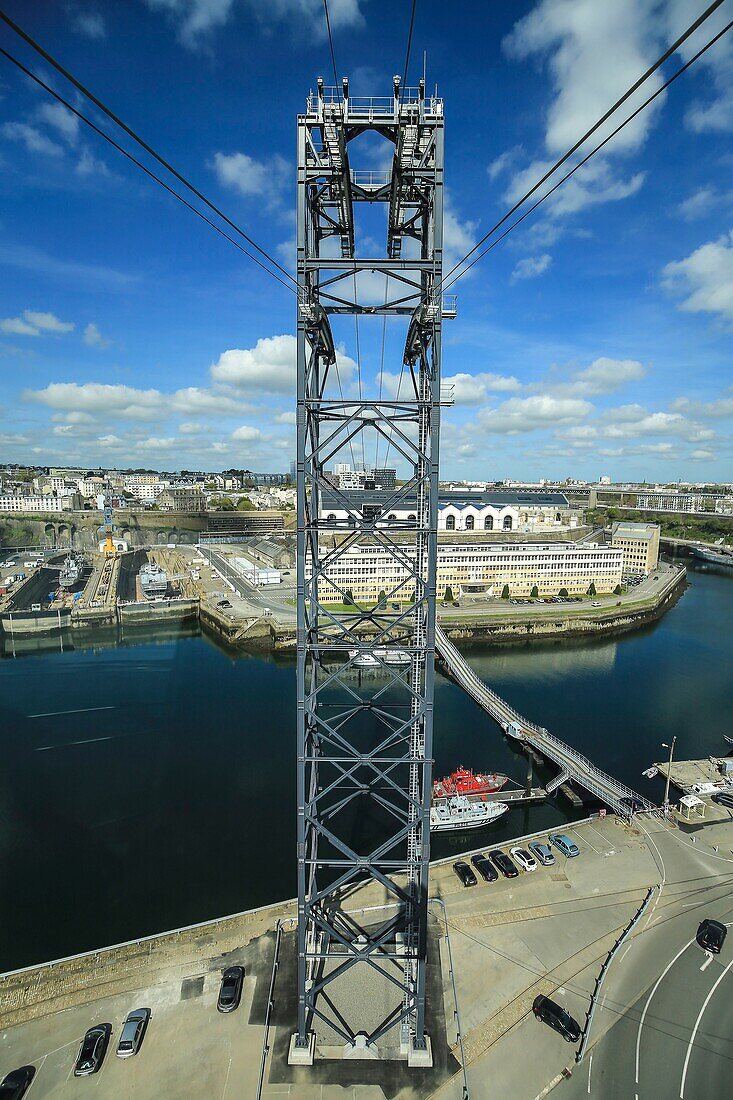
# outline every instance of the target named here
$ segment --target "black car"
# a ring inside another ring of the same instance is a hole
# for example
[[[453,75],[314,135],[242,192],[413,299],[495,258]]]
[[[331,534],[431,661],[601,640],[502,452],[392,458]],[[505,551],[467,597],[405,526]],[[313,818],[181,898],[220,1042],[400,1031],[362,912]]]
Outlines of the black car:
[[[727,934],[727,929],[725,925],[715,919],[705,918],[699,926],[696,936],[698,944],[705,950],[715,954],[720,953]]]
[[[510,857],[498,849],[488,853],[488,857],[505,878],[510,878],[518,877],[519,872],[516,866]]]
[[[244,968],[240,966],[233,966],[224,971],[222,979],[217,1003],[217,1007],[220,1012],[231,1012],[237,1009],[240,1002],[244,976]]]
[[[105,1023],[96,1025],[88,1030],[82,1042],[74,1068],[74,1075],[78,1077],[94,1074],[100,1069],[104,1059],[112,1030],[111,1024]]]
[[[559,1005],[546,996],[538,995],[533,1002],[533,1012],[536,1017],[546,1023],[560,1034],[569,1042],[576,1042],[580,1039],[581,1033],[580,1027],[573,1017]]]
[[[725,806],[727,808],[733,809],[733,792],[729,791],[720,791],[713,794],[711,799],[714,803]]]
[[[478,854],[472,857],[471,861],[474,867],[485,881],[492,882],[498,880],[498,874],[490,860],[484,854]]]
[[[464,887],[476,886],[477,882],[476,876],[468,864],[464,861],[457,861],[453,866],[454,871],[462,883]]]
[[[639,798],[628,796],[624,796],[619,799],[619,802],[630,810],[632,814],[642,811],[644,808],[644,804]]]
[[[18,1100],[25,1095],[35,1075],[35,1066],[27,1065],[12,1071],[0,1081],[0,1100]]]

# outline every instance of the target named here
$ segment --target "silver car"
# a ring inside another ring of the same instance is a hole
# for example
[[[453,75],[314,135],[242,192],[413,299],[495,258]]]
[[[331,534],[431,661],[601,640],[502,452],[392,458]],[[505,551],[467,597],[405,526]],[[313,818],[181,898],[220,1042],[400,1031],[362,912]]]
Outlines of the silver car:
[[[548,845],[537,841],[533,841],[528,844],[529,849],[533,854],[539,863],[544,866],[550,866],[556,863],[555,857]]]
[[[151,1014],[150,1008],[139,1008],[129,1013],[123,1025],[116,1053],[118,1057],[123,1058],[131,1057],[137,1054],[142,1044]]]

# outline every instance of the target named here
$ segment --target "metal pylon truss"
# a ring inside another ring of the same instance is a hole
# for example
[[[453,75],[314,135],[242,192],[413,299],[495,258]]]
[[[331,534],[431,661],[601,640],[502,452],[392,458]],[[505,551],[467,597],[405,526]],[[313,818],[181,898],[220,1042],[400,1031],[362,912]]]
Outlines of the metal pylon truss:
[[[402,1046],[425,1047],[425,983],[433,704],[441,333],[444,311],[441,293],[443,217],[443,104],[436,98],[426,99],[424,86],[402,92],[396,77],[390,98],[352,100],[346,80],[341,89],[318,87],[298,121],[297,268],[299,289],[297,430],[298,440],[298,894],[299,1014],[295,1047],[307,1048],[314,1030],[333,1044],[375,1043],[399,1024]],[[355,396],[353,383],[345,396],[331,320],[343,314],[401,316],[407,329],[402,389],[386,396],[367,380]],[[340,492],[328,477],[333,465],[366,445],[393,451],[405,482],[362,505],[358,493]],[[380,550],[398,565],[399,580],[372,605],[354,601],[344,566],[358,547]],[[386,206],[384,256],[356,256],[353,212],[357,203]],[[369,131],[392,144],[393,158],[390,172],[354,171],[349,160],[350,143]],[[372,883],[373,905],[368,913],[349,912],[347,899],[356,884]],[[366,293],[364,277],[384,283],[383,302]],[[320,504],[324,489],[331,497],[327,515]]]

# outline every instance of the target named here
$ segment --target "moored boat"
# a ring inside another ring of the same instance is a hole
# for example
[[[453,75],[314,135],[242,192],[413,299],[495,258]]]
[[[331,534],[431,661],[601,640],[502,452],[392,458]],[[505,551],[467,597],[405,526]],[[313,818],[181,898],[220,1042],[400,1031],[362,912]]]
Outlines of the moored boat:
[[[79,564],[74,556],[70,554],[63,561],[59,574],[59,583],[62,588],[69,588],[73,586],[79,578],[80,572]]]
[[[447,777],[433,781],[433,799],[443,799],[458,795],[482,795],[494,793],[502,789],[508,781],[508,777],[500,773],[475,773],[471,770],[461,766]]]
[[[148,599],[154,599],[164,597],[167,591],[168,580],[166,572],[155,562],[147,562],[139,571],[140,588],[143,596]]]
[[[442,831],[463,830],[488,825],[502,816],[510,808],[507,804],[498,802],[472,801],[464,795],[458,795],[432,806],[430,812],[430,831]]]
[[[378,647],[370,651],[349,650],[349,657],[355,668],[379,668],[383,665],[406,667],[410,665],[411,661],[410,653],[400,648]]]

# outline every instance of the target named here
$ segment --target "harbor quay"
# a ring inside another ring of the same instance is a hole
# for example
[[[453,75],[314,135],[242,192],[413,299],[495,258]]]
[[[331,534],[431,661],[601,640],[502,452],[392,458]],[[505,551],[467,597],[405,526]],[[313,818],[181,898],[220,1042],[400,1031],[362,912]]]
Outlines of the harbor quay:
[[[702,917],[725,918],[732,910],[730,874],[733,869],[729,823],[711,824],[693,845],[690,835],[655,816],[639,815],[628,824],[611,814],[593,816],[564,828],[580,849],[580,855],[519,876],[464,889],[453,870],[454,859],[491,848],[491,842],[431,865],[429,917],[428,1027],[433,1049],[432,1068],[411,1068],[389,1045],[354,1056],[317,1028],[313,1066],[288,1066],[287,1051],[295,1020],[296,905],[290,901],[0,976],[0,1070],[31,1063],[37,1070],[34,1086],[40,1096],[73,1097],[80,1087],[71,1072],[83,1034],[95,1023],[112,1024],[111,1047],[100,1072],[87,1083],[100,1098],[218,1097],[381,1098],[442,1097],[470,1097],[511,1096],[526,1100],[587,1085],[589,1056],[599,1062],[614,1033],[677,951],[692,939]],[[595,1013],[581,1063],[576,1062],[576,1048],[534,1018],[531,1007],[537,994],[551,995],[584,1027],[598,975],[622,934],[646,901],[646,909],[607,968],[604,1003]],[[116,1059],[113,1053],[126,1013],[143,1005],[153,1012],[143,1046],[134,1059]],[[233,964],[245,967],[241,1004],[234,1014],[221,1014],[216,1007],[222,971]],[[375,883],[342,898],[343,913],[376,917],[389,902]],[[644,1044],[664,1041],[652,1027],[643,1035]],[[524,837],[502,845],[504,851],[531,838]],[[379,1001],[369,1000],[368,1013],[379,1011]],[[710,972],[709,987],[721,971]],[[698,966],[706,958],[698,947]]]

